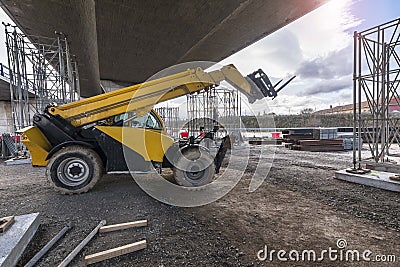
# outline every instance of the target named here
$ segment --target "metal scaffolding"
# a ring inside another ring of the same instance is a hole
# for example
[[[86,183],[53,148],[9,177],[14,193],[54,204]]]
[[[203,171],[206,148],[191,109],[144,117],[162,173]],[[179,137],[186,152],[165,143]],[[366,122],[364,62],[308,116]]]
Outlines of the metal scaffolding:
[[[399,132],[400,120],[399,116],[392,113],[391,108],[400,106],[400,98],[397,90],[399,85],[400,65],[400,18],[360,32],[354,32],[354,69],[353,92],[353,105],[354,124],[353,132],[358,134],[358,138],[363,138],[369,146],[374,162],[383,162],[388,160],[387,156],[395,156],[389,152],[391,145],[395,142],[400,144],[400,134]],[[358,155],[355,146],[353,146],[353,160],[354,168],[361,168],[361,142],[359,142]],[[367,101],[371,115],[366,116],[362,109],[362,101],[365,99]]]
[[[205,132],[212,130],[214,126],[219,125],[223,126],[226,129],[233,129],[237,130],[239,127],[238,121],[240,120],[241,110],[241,98],[237,90],[220,87],[212,87],[207,90],[205,90],[197,94],[187,95],[188,132],[192,135],[196,135],[201,127],[204,127]]]
[[[179,114],[179,107],[157,107],[159,108],[155,108],[155,110],[160,116],[164,122],[167,132],[170,136],[175,138],[179,138],[179,134],[180,126],[179,121],[180,123]]]
[[[17,27],[2,23],[5,27],[6,43],[8,57],[10,88],[12,113],[14,134],[19,129],[27,126],[31,124],[31,118],[35,112],[43,111],[46,106],[51,103],[62,104],[78,100],[80,95],[79,84],[79,76],[76,62],[71,55],[67,39],[63,34],[57,32],[54,38],[26,35],[20,32]]]

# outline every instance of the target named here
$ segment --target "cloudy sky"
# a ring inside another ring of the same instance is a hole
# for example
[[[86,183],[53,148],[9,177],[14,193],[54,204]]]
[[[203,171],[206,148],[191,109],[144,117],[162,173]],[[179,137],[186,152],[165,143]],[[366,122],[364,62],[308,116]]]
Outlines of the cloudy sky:
[[[323,109],[352,102],[353,35],[354,30],[360,31],[400,17],[400,1],[396,0],[331,0],[331,1],[294,22],[241,51],[226,59],[221,63],[234,63],[242,73],[249,73],[261,67],[272,80],[298,75],[296,79],[282,91],[276,99],[268,102],[270,110],[278,114],[295,114],[304,108]]]

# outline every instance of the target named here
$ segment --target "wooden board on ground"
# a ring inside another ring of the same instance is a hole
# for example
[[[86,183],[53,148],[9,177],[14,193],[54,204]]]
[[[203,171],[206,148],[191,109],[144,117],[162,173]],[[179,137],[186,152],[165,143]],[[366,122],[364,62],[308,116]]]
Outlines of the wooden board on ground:
[[[141,220],[139,221],[123,223],[119,224],[111,225],[104,226],[99,229],[99,232],[103,233],[105,232],[109,232],[126,229],[130,228],[137,227],[147,226],[147,220]]]
[[[341,139],[324,139],[322,140],[299,140],[299,144],[301,145],[312,146],[334,145],[343,146],[343,140]]]
[[[142,240],[142,241],[137,242],[123,246],[111,249],[93,254],[86,256],[85,257],[85,262],[87,265],[95,263],[109,259],[123,255],[137,251],[143,249],[147,247],[146,240]]]
[[[340,151],[344,151],[344,150],[343,146],[332,145],[328,146],[312,146],[296,145],[292,145],[291,149],[294,150],[306,151],[313,152],[321,152]]]
[[[5,232],[7,228],[11,225],[14,220],[14,216],[10,216],[8,217],[0,218],[0,233],[1,233]]]

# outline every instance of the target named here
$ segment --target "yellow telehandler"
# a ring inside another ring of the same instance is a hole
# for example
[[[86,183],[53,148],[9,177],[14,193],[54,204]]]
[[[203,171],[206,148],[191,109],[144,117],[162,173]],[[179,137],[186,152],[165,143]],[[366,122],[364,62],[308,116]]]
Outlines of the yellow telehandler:
[[[195,93],[217,85],[224,80],[248,97],[250,102],[266,97],[276,97],[278,91],[288,84],[291,79],[278,89],[273,86],[267,76],[260,69],[244,78],[233,65],[228,65],[216,70],[207,72],[200,68],[195,68],[160,78],[59,106],[50,105],[40,114],[34,114],[33,125],[20,130],[23,142],[30,152],[33,166],[46,166],[46,176],[58,191],[65,194],[83,193],[91,189],[104,173],[117,173],[133,171],[149,172],[156,170],[160,172],[162,168],[173,168],[175,180],[179,184],[185,186],[202,186],[212,181],[214,174],[218,172],[229,142],[229,136],[224,139],[214,159],[206,148],[201,146],[196,138],[189,137],[186,142],[176,142],[166,134],[164,123],[158,114],[152,109],[155,104],[189,94]],[[212,138],[211,132],[205,135]]]

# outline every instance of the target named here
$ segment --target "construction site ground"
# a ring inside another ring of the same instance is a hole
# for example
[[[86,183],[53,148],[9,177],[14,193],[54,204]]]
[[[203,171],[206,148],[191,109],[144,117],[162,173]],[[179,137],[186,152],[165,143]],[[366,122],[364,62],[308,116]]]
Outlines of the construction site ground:
[[[92,265],[95,266],[313,266],[308,262],[280,262],[275,258],[273,262],[257,260],[257,252],[266,245],[272,250],[294,250],[312,249],[320,251],[331,247],[335,249],[337,239],[342,238],[347,241],[347,249],[370,250],[375,254],[393,254],[400,257],[400,211],[399,194],[334,179],[334,171],[351,166],[352,152],[314,152],[294,151],[278,146],[272,167],[264,183],[253,194],[248,191],[250,178],[256,164],[251,162],[239,184],[229,193],[217,202],[197,208],[181,208],[160,203],[141,190],[130,175],[105,175],[90,193],[78,195],[59,195],[46,181],[43,168],[34,168],[29,165],[11,166],[0,165],[0,213],[5,216],[41,212],[41,226],[19,262],[21,267],[63,227],[70,221],[75,227],[39,262],[38,266],[57,266],[69,253],[101,220],[106,219],[108,224],[147,219],[149,223],[148,227],[136,228],[108,233],[102,233],[95,237],[72,262],[71,266],[84,266],[84,255],[146,239],[148,244],[146,249]],[[365,263],[330,262],[326,260],[322,266],[369,266]],[[260,147],[254,146],[251,152],[256,155]],[[397,262],[383,266],[399,266]],[[366,149],[362,154],[369,155]],[[273,150],[272,146],[266,148]]]

